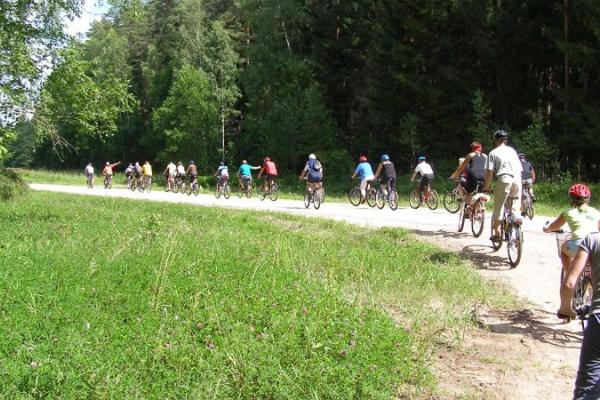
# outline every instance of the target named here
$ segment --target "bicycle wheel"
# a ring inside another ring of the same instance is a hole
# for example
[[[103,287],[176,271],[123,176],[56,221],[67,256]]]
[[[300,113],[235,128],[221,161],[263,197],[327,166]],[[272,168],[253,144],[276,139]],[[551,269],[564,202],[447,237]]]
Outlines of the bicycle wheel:
[[[379,209],[383,209],[384,208],[386,199],[385,200],[385,195],[381,189],[380,187],[376,192],[376,196],[375,199],[376,205]]]
[[[278,198],[278,185],[275,183],[273,183],[270,189],[269,193],[269,197],[271,201],[276,201]]]
[[[492,240],[492,248],[496,251],[497,251],[501,248],[503,240],[504,240],[504,223],[502,220],[500,223],[500,237],[496,240]],[[493,224],[492,223],[491,232],[491,237],[493,237],[494,232],[493,228]]]
[[[200,195],[199,194],[199,190],[200,186],[196,183],[192,188],[193,194],[196,196]]]
[[[369,188],[367,192],[367,204],[371,207],[375,207],[376,205],[376,190],[373,188]]]
[[[104,189],[108,189],[109,187],[109,181],[108,177],[105,177],[104,182]]]
[[[308,190],[306,190],[304,196],[304,204],[305,208],[309,208],[311,200],[311,196]]]
[[[148,193],[150,193],[152,189],[152,181],[150,180],[146,183],[145,187],[145,191]]]
[[[591,305],[592,297],[592,283],[589,275],[584,271],[578,280],[578,284],[576,286],[576,290],[575,295],[573,301],[578,304],[574,304],[574,308],[577,312],[581,322],[582,329],[585,329],[586,321],[588,318]]]
[[[351,189],[348,195],[349,200],[352,205],[357,206],[360,204],[361,200],[360,188],[358,186]]]
[[[534,212],[533,205],[529,192],[526,192],[526,193],[523,199],[523,210],[526,216],[531,220],[534,216]]]
[[[246,189],[245,194],[246,198],[251,198],[253,189],[253,187],[252,185],[248,185]]]
[[[389,193],[389,197],[388,199],[390,208],[395,211],[398,207],[398,195],[396,191],[397,190],[393,190]]]
[[[409,204],[411,208],[415,209],[419,208],[420,204],[420,198],[419,191],[416,189],[415,189],[410,193],[409,198]]]
[[[475,238],[479,237],[482,233],[484,228],[485,216],[485,209],[483,205],[478,199],[472,207],[471,216],[471,230]]]
[[[464,203],[460,206],[458,218],[459,216],[458,225],[458,232],[462,232],[464,228],[466,207]]]
[[[443,201],[443,205],[446,210],[451,213],[456,213],[459,211],[462,201],[462,199],[458,195],[455,190],[448,191],[444,194]]]
[[[508,240],[507,247],[509,261],[512,269],[513,268],[517,267],[520,261],[522,253],[522,249],[523,239],[521,228],[520,226],[513,223],[510,223],[508,227],[507,236]]]
[[[230,187],[228,183],[226,183],[223,188],[223,195],[225,199],[229,199],[230,197],[230,191],[231,191]]]
[[[243,187],[239,187],[237,192],[238,198],[242,198],[244,194],[244,190]]]
[[[315,209],[319,209],[323,200],[324,192],[322,189],[318,189],[314,192],[313,197],[313,205]]]
[[[430,210],[434,210],[437,209],[438,205],[438,193],[433,189],[432,188],[427,201],[427,205]]]
[[[219,199],[221,197],[222,191],[221,187],[218,183],[215,188],[214,194],[217,199]]]

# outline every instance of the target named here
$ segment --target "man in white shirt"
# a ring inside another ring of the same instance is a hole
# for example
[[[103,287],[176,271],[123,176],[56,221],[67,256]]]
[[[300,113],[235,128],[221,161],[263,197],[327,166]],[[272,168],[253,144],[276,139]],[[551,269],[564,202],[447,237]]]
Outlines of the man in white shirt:
[[[430,164],[426,162],[426,157],[421,155],[418,159],[418,164],[415,169],[411,177],[411,183],[415,180],[416,175],[420,174],[419,193],[421,203],[423,200],[423,193],[426,188],[434,178],[433,170]]]
[[[522,168],[520,160],[516,151],[511,147],[507,145],[507,132],[503,130],[499,130],[494,133],[494,138],[496,142],[496,148],[489,153],[486,165],[486,170],[484,190],[489,192],[494,175],[497,179],[494,195],[494,208],[492,216],[493,240],[499,240],[500,236],[500,222],[503,216],[503,209],[509,195],[512,199],[512,213],[515,217],[517,222],[521,222],[521,178]]]

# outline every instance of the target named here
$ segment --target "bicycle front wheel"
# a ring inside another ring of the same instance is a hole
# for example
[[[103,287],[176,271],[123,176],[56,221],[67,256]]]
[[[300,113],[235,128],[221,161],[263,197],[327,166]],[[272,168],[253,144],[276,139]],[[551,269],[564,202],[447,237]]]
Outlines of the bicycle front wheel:
[[[349,200],[352,205],[357,206],[359,205],[361,201],[361,196],[360,189],[359,187],[355,187],[348,193]]]
[[[521,227],[512,223],[508,227],[507,237],[508,239],[507,248],[509,261],[511,268],[517,267],[520,261],[522,253],[523,238],[522,234]]]
[[[385,200],[385,195],[381,189],[381,188],[377,190],[375,200],[376,201],[376,205],[379,209],[383,209],[384,208],[386,199]]]
[[[456,213],[459,211],[462,200],[458,195],[455,190],[448,191],[444,194],[443,201],[443,205],[446,210],[451,213]]]
[[[420,195],[418,190],[416,189],[415,189],[410,193],[409,198],[409,204],[411,208],[415,209],[419,208],[420,204]]]
[[[475,202],[472,208],[471,217],[471,229],[475,238],[479,237],[482,233],[484,228],[485,214],[485,209],[483,205],[480,200]]]

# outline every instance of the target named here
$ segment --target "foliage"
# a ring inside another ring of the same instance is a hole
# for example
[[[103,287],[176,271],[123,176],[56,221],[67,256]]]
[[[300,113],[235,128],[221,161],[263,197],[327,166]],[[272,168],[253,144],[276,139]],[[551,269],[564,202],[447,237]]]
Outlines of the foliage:
[[[10,169],[0,169],[0,201],[6,201],[14,199],[24,194],[28,191],[28,187],[24,180],[14,171]]]
[[[35,133],[33,124],[29,121],[19,121],[11,130],[14,136],[14,142],[10,147],[11,152],[8,155],[5,165],[8,167],[19,167],[23,168],[30,167],[34,159],[35,145]]]

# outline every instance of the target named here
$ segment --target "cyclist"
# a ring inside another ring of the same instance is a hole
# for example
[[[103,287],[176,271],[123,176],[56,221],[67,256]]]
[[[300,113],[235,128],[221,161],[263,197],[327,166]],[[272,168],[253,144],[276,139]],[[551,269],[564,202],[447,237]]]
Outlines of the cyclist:
[[[145,188],[151,186],[152,178],[152,168],[148,160],[147,159],[142,167],[142,169],[143,183]]]
[[[533,190],[533,184],[536,179],[535,171],[531,163],[527,159],[525,153],[520,153],[519,156],[521,163],[523,171],[522,172],[522,188],[528,187],[531,197],[532,202],[536,201]]]
[[[121,164],[121,160],[115,163],[111,163],[107,161],[101,175],[105,176],[109,183],[108,185],[109,189],[112,185],[113,172],[113,168]]]
[[[553,232],[558,231],[566,222],[571,232],[571,238],[564,243],[561,248],[561,261],[565,277],[571,269],[572,260],[577,252],[582,241],[589,233],[598,231],[600,227],[600,212],[594,208],[589,206],[589,202],[591,195],[589,187],[583,184],[575,184],[570,187],[568,194],[571,204],[570,208],[564,211],[552,222],[543,227],[543,232]]]
[[[88,188],[93,188],[94,169],[92,165],[92,163],[88,163],[84,170],[84,175],[86,176],[88,185]]]
[[[381,157],[381,161],[378,165],[374,177],[375,181],[383,172],[383,178],[381,182],[381,188],[383,192],[387,194],[388,189],[391,190],[395,190],[396,172],[395,166],[390,160],[389,154],[383,154]]]
[[[493,232],[491,240],[496,241],[500,240],[500,223],[503,217],[502,212],[508,196],[513,198],[511,210],[517,224],[522,223],[521,214],[521,175],[522,169],[520,161],[516,152],[513,148],[507,145],[508,133],[503,130],[497,130],[493,135],[496,146],[489,154],[486,164],[486,171],[484,188],[484,192],[489,192],[494,175],[497,180],[494,195],[494,208],[492,216],[492,226]]]
[[[574,395],[574,400],[591,399],[600,399],[600,268],[600,233],[595,232],[586,236],[579,246],[570,273],[566,275],[561,286],[561,306],[560,313],[574,317],[575,313],[571,306],[575,285],[587,262],[591,263],[592,285],[592,297],[587,326],[584,332],[580,353],[579,365],[575,384]],[[564,309],[562,304],[566,305]]]
[[[137,179],[141,178],[142,174],[143,174],[143,170],[139,163],[139,162],[136,161],[134,167],[134,175]]]
[[[315,154],[309,154],[307,162],[299,177],[301,180],[305,178],[307,179],[307,189],[311,192],[316,189],[322,187],[323,173],[323,169],[321,163],[317,159]]]
[[[414,182],[416,175],[420,173],[419,193],[421,203],[423,200],[423,191],[427,188],[434,177],[434,173],[432,168],[430,164],[426,160],[426,156],[418,156],[418,164],[415,169],[411,177],[411,182]]]
[[[259,180],[264,172],[265,176],[265,179],[262,186],[262,190],[263,192],[267,190],[267,188],[272,186],[278,174],[276,165],[268,156],[263,159],[263,164],[258,174],[258,178]]]
[[[185,177],[186,175],[186,171],[181,161],[180,160],[177,164],[176,171],[177,171],[177,175],[182,181]]]
[[[174,181],[176,173],[176,168],[175,164],[171,161],[167,166],[163,174],[167,179],[167,185],[166,190],[167,192],[173,190]]]
[[[242,189],[246,186],[251,185],[252,181],[252,176],[251,171],[261,169],[261,167],[255,167],[248,164],[246,160],[243,160],[238,170],[237,175],[239,183],[240,189]]]
[[[218,184],[220,187],[224,187],[227,182],[229,178],[228,168],[225,164],[224,161],[221,161],[217,170],[215,174],[214,175],[217,179],[218,180]]]
[[[480,192],[483,188],[483,184],[485,179],[485,168],[487,161],[487,156],[482,152],[483,148],[480,142],[474,141],[470,146],[471,152],[465,156],[463,160],[459,166],[450,177],[451,180],[459,180],[463,173],[466,172],[466,178],[464,186],[465,192],[465,204],[470,206],[473,193],[474,195],[478,188]]]
[[[362,154],[359,158],[359,163],[351,177],[353,180],[358,174],[360,181],[361,203],[364,203],[366,199],[366,189],[368,184],[375,179],[371,165],[369,164],[366,156]]]
[[[192,159],[189,163],[188,168],[187,166],[186,174],[189,178],[189,180],[190,186],[197,182],[198,171],[194,161]]]
[[[124,172],[125,172],[125,176],[127,177],[127,187],[130,188],[131,186],[131,181],[133,178],[135,171],[135,169],[132,163],[129,163]]]

